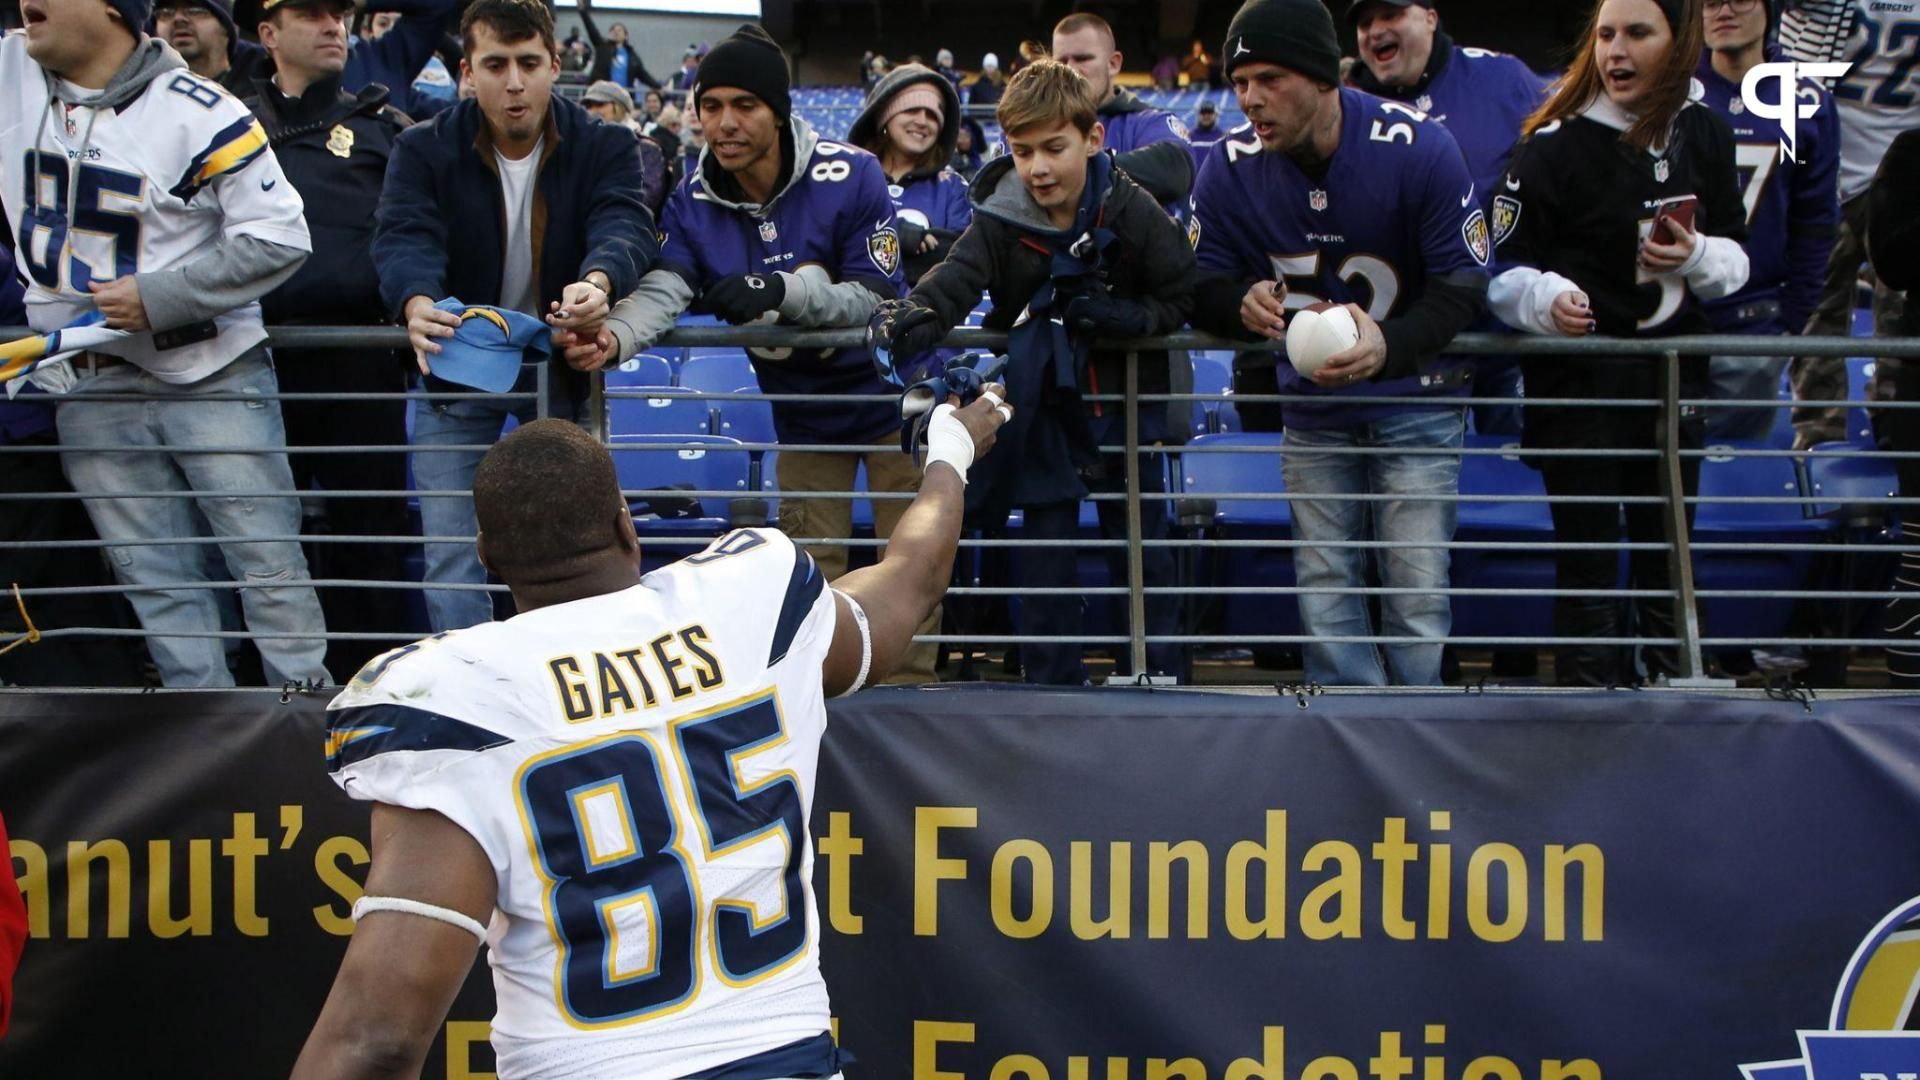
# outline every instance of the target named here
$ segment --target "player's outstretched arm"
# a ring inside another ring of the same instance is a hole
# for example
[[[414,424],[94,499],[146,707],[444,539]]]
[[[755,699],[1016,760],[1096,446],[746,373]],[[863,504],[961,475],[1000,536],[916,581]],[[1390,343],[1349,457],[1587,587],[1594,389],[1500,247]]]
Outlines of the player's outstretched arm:
[[[424,915],[390,910],[368,911],[356,926],[336,981],[292,1074],[294,1080],[364,1080],[418,1076],[431,1042],[474,962],[479,942],[473,931]],[[395,898],[455,912],[484,927],[493,912],[496,886],[493,866],[482,848],[468,833],[440,813],[375,804],[372,816],[372,860],[365,896]]]
[[[964,511],[966,470],[973,460],[991,450],[998,428],[1010,418],[1012,407],[1002,403],[1006,392],[1003,386],[989,383],[977,400],[961,409],[955,397],[938,409],[928,429],[928,464],[919,493],[897,524],[878,563],[843,576],[834,583],[837,609],[833,640],[823,666],[825,692],[830,697],[883,679],[897,668],[911,643],[912,633],[942,599],[950,580]],[[871,649],[867,670],[862,678],[863,632],[848,605],[849,598],[865,612]]]

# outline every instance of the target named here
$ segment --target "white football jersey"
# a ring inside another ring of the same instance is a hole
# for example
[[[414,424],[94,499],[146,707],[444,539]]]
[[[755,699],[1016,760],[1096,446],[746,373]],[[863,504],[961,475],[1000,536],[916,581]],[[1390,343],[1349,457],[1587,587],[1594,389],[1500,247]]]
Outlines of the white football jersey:
[[[248,109],[217,84],[182,68],[160,71],[136,97],[117,108],[72,107],[65,102],[94,93],[53,80],[27,53],[23,33],[0,37],[0,203],[14,229],[15,259],[24,282],[30,323],[36,330],[58,329],[95,308],[87,285],[132,274],[168,271],[204,255],[223,236],[249,235],[304,251],[312,250],[302,202],[269,148],[267,135]],[[161,351],[146,332],[101,347],[100,351],[122,356],[169,383],[186,383],[205,378],[266,338],[257,302],[217,316],[218,337]]]
[[[833,636],[836,607],[812,559],[778,531],[755,529],[730,533],[699,554],[648,575],[632,589],[553,606],[424,640],[376,658],[330,706],[327,754],[335,780],[353,797],[442,813],[474,836],[496,867],[499,896],[487,938],[498,1002],[492,1030],[500,1077],[671,1079],[814,1037],[828,1031],[828,997],[819,969],[808,816],[825,719],[821,668]]]
[[[1839,114],[1841,141],[1840,197],[1844,201],[1866,191],[1891,141],[1899,134],[1920,124],[1920,0],[1797,0],[1780,16],[1779,39],[1782,49],[1793,59],[1809,62],[1843,62],[1852,64],[1851,71],[1830,86]]]

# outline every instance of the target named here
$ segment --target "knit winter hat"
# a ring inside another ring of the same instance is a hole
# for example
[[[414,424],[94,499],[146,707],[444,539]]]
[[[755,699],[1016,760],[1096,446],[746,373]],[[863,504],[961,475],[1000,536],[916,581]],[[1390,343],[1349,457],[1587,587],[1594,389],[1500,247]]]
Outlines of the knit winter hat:
[[[790,76],[786,55],[760,25],[743,24],[733,35],[714,45],[698,65],[694,93],[695,103],[709,90],[716,87],[732,87],[750,92],[770,107],[783,126],[791,116]]]
[[[924,108],[932,112],[938,125],[944,125],[946,103],[943,96],[937,88],[925,82],[920,82],[908,86],[897,93],[886,104],[879,126],[883,129],[895,117],[904,112],[917,108]]]
[[[1341,51],[1331,15],[1321,0],[1248,0],[1233,17],[1221,53],[1229,77],[1238,65],[1250,62],[1265,62],[1284,67],[1326,84],[1338,85]]]

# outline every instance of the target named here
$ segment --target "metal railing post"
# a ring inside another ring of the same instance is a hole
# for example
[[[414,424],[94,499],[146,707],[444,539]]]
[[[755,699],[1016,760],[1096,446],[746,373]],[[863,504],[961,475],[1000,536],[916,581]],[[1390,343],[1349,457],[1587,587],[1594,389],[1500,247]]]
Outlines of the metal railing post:
[[[1146,608],[1144,577],[1143,535],[1139,449],[1138,352],[1130,349],[1126,356],[1124,415],[1125,449],[1127,556],[1130,647],[1132,682],[1141,683],[1147,679]]]
[[[550,384],[550,363],[544,362],[536,364],[536,418],[541,419],[551,418],[552,412],[549,398]]]
[[[598,441],[605,445],[609,442],[609,426],[605,395],[604,370],[590,373],[589,416],[590,430]]]
[[[1731,685],[1730,681],[1707,678],[1700,641],[1702,637],[1696,601],[1684,479],[1680,454],[1680,353],[1670,350],[1661,357],[1661,421],[1659,442],[1661,453],[1660,486],[1665,505],[1670,542],[1667,551],[1670,581],[1675,591],[1674,625],[1681,641],[1678,650],[1679,678],[1669,680],[1671,685],[1686,686]]]

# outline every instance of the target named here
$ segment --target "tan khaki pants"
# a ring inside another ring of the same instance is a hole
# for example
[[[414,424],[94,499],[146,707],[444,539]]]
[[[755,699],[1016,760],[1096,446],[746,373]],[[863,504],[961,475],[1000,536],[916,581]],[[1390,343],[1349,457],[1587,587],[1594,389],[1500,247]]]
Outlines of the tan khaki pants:
[[[781,495],[777,527],[794,540],[836,540],[851,537],[853,508],[847,499],[792,498],[795,493],[853,490],[858,469],[864,462],[867,472],[867,489],[872,492],[917,492],[921,478],[909,455],[900,451],[896,440],[890,439],[865,453],[812,452],[800,447],[783,447],[777,459],[777,482]],[[938,647],[930,642],[911,646],[900,668],[885,682],[910,684],[934,681]],[[829,582],[841,577],[848,568],[848,549],[844,544],[815,542],[805,546]],[[910,502],[903,499],[873,499],[875,535],[888,539]],[[917,629],[916,634],[938,634],[941,624],[941,607],[937,607]]]

